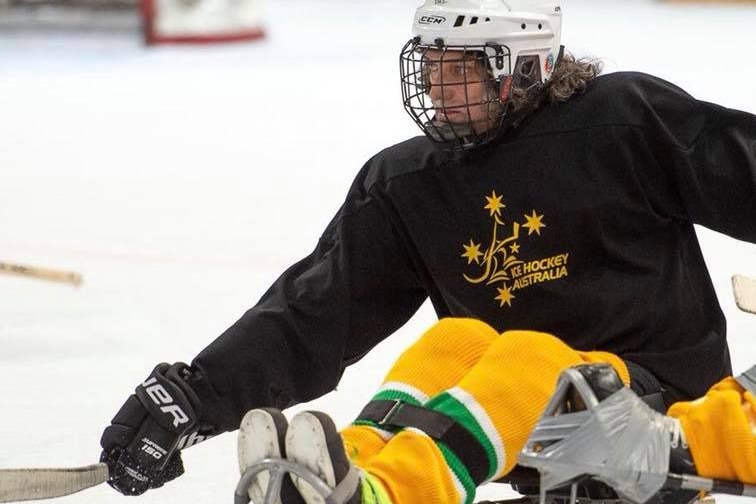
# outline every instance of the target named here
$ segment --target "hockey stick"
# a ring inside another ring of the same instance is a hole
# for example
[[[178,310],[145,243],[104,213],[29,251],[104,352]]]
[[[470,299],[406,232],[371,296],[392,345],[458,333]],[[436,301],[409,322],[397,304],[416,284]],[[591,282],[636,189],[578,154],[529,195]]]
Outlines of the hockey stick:
[[[732,278],[732,285],[736,303],[740,310],[751,313],[756,314],[756,280],[754,280],[742,275],[734,275]]]
[[[108,480],[108,469],[105,463],[76,468],[41,468],[19,469],[0,469],[0,503],[6,503],[58,497],[68,495],[100,484]]]
[[[737,481],[724,480],[690,475],[669,473],[665,482],[663,488],[669,490],[692,490],[718,494],[724,494],[737,496],[756,497],[756,486],[744,484]]]
[[[27,266],[16,264],[0,262],[0,273],[12,274],[31,277],[51,281],[66,283],[78,286],[82,283],[82,275],[76,272]]]

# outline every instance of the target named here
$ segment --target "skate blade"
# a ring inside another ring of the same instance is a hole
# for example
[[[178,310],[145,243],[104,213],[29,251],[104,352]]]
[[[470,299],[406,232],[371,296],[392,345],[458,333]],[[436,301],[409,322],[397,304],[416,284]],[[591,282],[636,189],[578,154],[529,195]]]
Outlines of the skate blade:
[[[274,419],[269,411],[261,410],[251,410],[244,417],[240,426],[237,449],[239,469],[242,474],[249,467],[266,458],[282,458],[278,438],[278,433]],[[270,474],[266,471],[262,471],[251,484],[248,491],[252,503],[262,503],[270,482]],[[282,504],[279,496],[275,499],[275,504]]]
[[[322,425],[315,416],[306,411],[295,416],[290,423],[286,438],[286,447],[288,459],[311,470],[331,488],[336,486],[332,462],[328,450]],[[308,483],[302,479],[292,475],[293,482],[307,504],[324,504],[326,499]]]

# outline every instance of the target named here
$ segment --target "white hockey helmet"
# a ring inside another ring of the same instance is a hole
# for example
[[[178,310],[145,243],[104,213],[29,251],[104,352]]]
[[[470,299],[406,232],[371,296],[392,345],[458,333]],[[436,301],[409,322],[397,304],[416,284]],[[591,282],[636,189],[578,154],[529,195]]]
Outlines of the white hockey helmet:
[[[404,47],[401,54],[402,86],[405,109],[431,139],[440,142],[453,142],[464,148],[481,143],[482,139],[470,127],[466,133],[463,126],[456,124],[449,131],[449,125],[435,120],[434,107],[426,95],[430,88],[423,67],[428,51],[442,52],[459,51],[466,55],[478,54],[486,61],[494,97],[490,104],[503,118],[510,86],[526,88],[546,82],[552,74],[561,55],[562,0],[427,0],[416,10],[413,26],[413,37]],[[496,132],[489,128],[488,139]],[[502,86],[506,86],[506,92],[501,91]]]
[[[498,45],[507,47],[513,64],[526,55],[538,57],[540,64],[538,69],[541,83],[549,79],[560,51],[562,15],[560,0],[426,0],[425,4],[416,10],[413,26],[413,35],[420,36],[420,44],[437,45],[439,40],[446,46],[477,46]],[[503,69],[493,68],[494,76],[497,77],[503,73]]]

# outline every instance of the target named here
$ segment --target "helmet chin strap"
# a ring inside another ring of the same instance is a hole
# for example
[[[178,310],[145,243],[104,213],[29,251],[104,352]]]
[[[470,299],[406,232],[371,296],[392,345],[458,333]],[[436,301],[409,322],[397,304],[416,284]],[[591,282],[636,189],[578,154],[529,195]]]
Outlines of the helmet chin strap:
[[[447,122],[438,121],[434,118],[424,124],[425,128],[435,141],[440,142],[459,142],[461,147],[466,147],[472,145],[477,135],[472,127],[471,123],[452,124]]]

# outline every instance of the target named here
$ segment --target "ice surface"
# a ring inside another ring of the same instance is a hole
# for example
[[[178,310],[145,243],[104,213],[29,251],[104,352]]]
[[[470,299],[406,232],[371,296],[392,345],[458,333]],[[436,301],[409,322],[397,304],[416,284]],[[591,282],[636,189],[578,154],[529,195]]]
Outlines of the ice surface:
[[[269,37],[265,42],[225,46],[143,49],[136,33],[0,34],[0,260],[79,270],[86,278],[81,289],[0,275],[0,467],[87,465],[98,457],[100,432],[136,384],[160,361],[188,360],[254,303],[279,271],[311,250],[363,162],[381,148],[418,133],[401,108],[398,75],[398,51],[408,37],[415,1],[279,0],[268,3],[265,16]],[[642,70],[669,79],[700,98],[756,113],[752,56],[756,7],[745,5],[666,4],[648,1],[576,0],[565,5],[565,43],[578,54],[605,58],[608,70]],[[228,435],[186,451],[187,476],[139,499],[140,503],[229,503],[237,478],[234,436]],[[755,319],[737,311],[729,291],[729,275],[737,272],[756,277],[756,248],[702,229],[700,236],[729,323],[734,365],[738,372],[756,362]],[[406,326],[346,374],[339,391],[309,405],[333,413],[338,424],[351,419],[399,351],[435,320],[428,305]],[[123,503],[124,499],[104,485],[60,501],[70,503]],[[487,488],[480,496],[502,495],[507,490]]]

